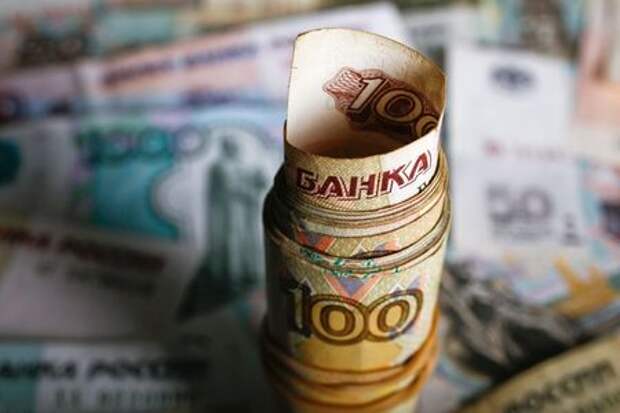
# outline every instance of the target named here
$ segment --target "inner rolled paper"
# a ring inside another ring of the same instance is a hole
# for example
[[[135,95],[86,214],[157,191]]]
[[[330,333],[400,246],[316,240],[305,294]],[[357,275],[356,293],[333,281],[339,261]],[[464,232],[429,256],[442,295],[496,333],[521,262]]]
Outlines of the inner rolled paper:
[[[443,73],[436,65],[417,52],[397,42],[370,33],[346,29],[321,29],[302,34],[296,39],[289,89],[288,116],[285,134],[285,159],[284,166],[286,186],[303,202],[324,209],[344,211],[372,211],[402,202],[420,193],[431,182],[437,169],[439,154],[439,133],[445,105],[445,81]]]
[[[401,44],[383,37],[364,32],[342,29],[322,29],[303,34],[297,39],[290,83],[286,142],[299,150],[309,154],[334,158],[359,158],[386,154],[414,142],[439,127],[440,119],[444,106],[444,77],[439,68],[419,53]]]

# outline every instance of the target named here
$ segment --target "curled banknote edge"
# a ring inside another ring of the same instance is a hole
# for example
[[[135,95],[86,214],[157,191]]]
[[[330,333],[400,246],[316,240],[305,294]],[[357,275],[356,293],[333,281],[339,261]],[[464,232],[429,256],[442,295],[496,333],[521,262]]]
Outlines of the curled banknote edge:
[[[506,412],[527,411],[534,405],[549,412],[586,411],[602,409],[616,412],[620,406],[620,383],[619,378],[620,360],[617,356],[620,349],[620,337],[616,334],[577,348],[556,358],[547,361],[517,376],[482,398],[477,402],[462,410],[463,413]]]

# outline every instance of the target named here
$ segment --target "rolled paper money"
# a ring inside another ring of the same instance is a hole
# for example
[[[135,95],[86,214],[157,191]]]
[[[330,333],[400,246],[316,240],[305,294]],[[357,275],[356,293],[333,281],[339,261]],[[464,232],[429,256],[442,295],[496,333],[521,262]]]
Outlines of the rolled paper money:
[[[372,403],[344,406],[339,406],[325,403],[321,403],[305,398],[299,396],[290,391],[288,384],[280,381],[267,370],[267,374],[277,391],[286,401],[289,407],[294,411],[298,413],[405,413],[409,413],[415,410],[421,389],[426,382],[433,371],[437,360],[438,353],[436,352],[430,357],[428,362],[415,381],[401,391]]]
[[[269,308],[267,319],[269,333],[278,346],[300,362],[320,368],[361,372],[392,367],[402,364],[418,351],[428,336],[431,329],[441,275],[450,215],[447,203],[441,220],[433,231],[416,245],[403,251],[374,259],[347,259],[322,255],[300,246],[275,234],[271,224],[266,222],[267,289]]]
[[[330,370],[318,368],[304,364],[289,356],[270,340],[268,333],[264,328],[261,340],[262,348],[264,355],[263,359],[268,360],[270,365],[279,367],[276,371],[290,372],[295,377],[291,380],[301,383],[310,383],[315,387],[337,394],[334,390],[341,391],[350,388],[358,392],[368,388],[372,389],[377,387],[377,384],[393,382],[409,378],[414,379],[425,365],[437,345],[438,311],[429,337],[421,349],[405,363],[395,367],[371,371],[362,373],[353,371]],[[290,379],[289,385],[293,384]],[[321,398],[320,394],[317,399]]]
[[[451,220],[451,210],[449,198],[444,198],[443,209],[439,219],[428,233],[417,242],[398,251],[378,257],[355,257],[337,256],[321,253],[312,248],[302,246],[284,235],[270,220],[270,216],[265,210],[263,217],[267,227],[266,233],[279,247],[284,255],[307,261],[336,275],[343,276],[360,274],[364,277],[392,269],[397,267],[400,271],[407,269],[416,264],[415,258],[420,256],[436,246],[438,239],[444,237]]]
[[[620,342],[620,333],[615,335],[581,347],[545,362],[516,377],[473,404],[465,408],[461,413],[501,413],[538,412],[544,413],[559,412],[615,412],[620,411]]]
[[[289,90],[288,117],[285,135],[285,172],[287,185],[307,203],[327,208],[345,210],[371,210],[397,204],[421,192],[434,176],[438,164],[439,132],[445,105],[445,81],[443,73],[436,65],[417,52],[401,44],[383,37],[365,32],[343,29],[322,29],[308,32],[299,36],[295,44]]]
[[[279,200],[281,194],[286,195],[289,191],[274,189],[267,198],[266,211],[271,211],[273,221],[286,236],[301,245],[309,247],[322,253],[342,257],[376,257],[399,251],[411,245],[428,234],[439,220],[444,207],[444,201],[447,194],[447,166],[445,157],[442,152],[438,173],[429,186],[420,194],[391,208],[381,209],[381,214],[349,214],[352,215],[325,214],[325,210],[313,211],[302,203]]]

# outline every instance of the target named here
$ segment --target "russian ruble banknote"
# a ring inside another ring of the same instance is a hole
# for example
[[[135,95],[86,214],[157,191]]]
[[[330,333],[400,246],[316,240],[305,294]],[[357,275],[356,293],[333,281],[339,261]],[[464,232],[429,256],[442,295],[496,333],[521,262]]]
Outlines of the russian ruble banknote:
[[[577,175],[571,174],[576,181],[583,229],[579,247],[571,250],[554,246],[550,248],[522,246],[521,251],[507,247],[498,237],[498,244],[503,246],[496,257],[485,258],[484,246],[478,253],[473,249],[467,253],[468,258],[457,260],[452,257],[451,271],[444,276],[443,289],[440,301],[447,325],[444,338],[444,352],[439,362],[437,373],[430,382],[426,396],[422,397],[421,406],[425,406],[425,398],[433,406],[445,406],[442,411],[451,411],[462,402],[515,373],[586,338],[603,334],[620,326],[620,281],[616,211],[619,197],[620,180],[616,168],[604,164],[575,160]],[[538,167],[539,177],[535,182],[551,193],[563,185],[561,178],[545,183],[544,174],[554,175],[554,161],[547,159],[545,173]],[[453,184],[455,211],[463,199]],[[505,179],[502,188],[514,188],[516,179]],[[466,213],[461,209],[461,218],[472,219],[481,214]],[[456,214],[454,240],[460,230]],[[491,169],[495,177],[501,169],[497,165]],[[453,162],[452,167],[459,172],[460,162]],[[565,194],[567,204],[574,203]],[[476,184],[470,184],[471,191],[475,191]]]
[[[87,57],[105,56],[129,49],[151,44],[172,41],[198,32],[199,28],[188,19],[191,14],[189,6],[180,4],[176,6],[154,3],[149,7],[137,7],[117,2],[90,0],[89,1],[42,4],[35,8],[26,5],[12,9],[8,5],[0,13],[0,30],[3,48],[0,52],[0,70],[7,71],[23,70],[25,68],[37,68],[53,64],[68,64]]]
[[[449,81],[449,98],[452,109],[448,124],[450,131],[449,154],[454,158],[479,158],[495,152],[521,153],[540,149],[564,147],[569,138],[569,123],[572,109],[571,100],[574,89],[574,79],[570,64],[564,59],[542,56],[534,53],[487,48],[471,45],[458,44],[450,50],[448,63]]]
[[[446,51],[450,45],[456,42],[474,42],[476,38],[475,26],[477,11],[476,7],[461,5],[442,6],[430,8],[414,8],[402,10],[403,19],[409,33],[409,41],[410,45],[420,51],[440,66],[445,68],[445,57]]]
[[[161,47],[153,48],[103,60],[93,60],[76,66],[26,70],[3,77],[0,81],[1,123],[52,113],[76,111],[83,108],[120,109],[131,107],[190,106],[243,100],[248,101],[285,100],[293,40],[298,33],[312,28],[333,26],[357,28],[379,33],[395,39],[406,40],[407,34],[397,10],[387,2],[355,8],[350,7],[266,23],[252,25],[218,34],[211,34]]]
[[[455,254],[463,256],[501,256],[506,253],[539,248],[555,248],[570,251],[584,244],[585,231],[578,179],[578,165],[565,149],[569,138],[570,102],[572,79],[568,65],[564,60],[537,56],[526,52],[512,52],[456,44],[451,50],[449,65],[451,86],[449,90],[452,110],[449,120],[450,133],[449,148],[453,169],[454,221],[453,244]]]
[[[200,267],[199,252],[191,246],[165,240],[115,233],[103,230],[92,230],[39,218],[9,218],[9,214],[3,213],[0,229],[0,308],[0,331],[5,336],[98,337],[123,336],[137,334],[151,336],[164,334],[177,323],[179,307],[188,287]]]
[[[101,340],[35,339],[6,339],[0,342],[0,411],[27,413],[131,413],[140,411],[157,412],[195,412],[199,411],[254,412],[275,411],[259,358],[256,334],[258,326],[251,319],[252,312],[262,311],[252,303],[253,297],[244,297],[218,310],[197,318],[175,330],[171,336],[157,340],[133,339]]]
[[[620,77],[618,67],[620,44],[620,34],[618,30],[620,23],[620,5],[614,1],[602,0],[588,3],[588,26],[583,36],[576,101],[576,108],[571,137],[572,145],[576,153],[599,162],[616,165],[620,162],[620,117]]]
[[[483,158],[469,159],[454,158],[452,165],[454,169],[452,192],[454,204],[454,230],[452,238],[455,256],[503,257],[510,254],[542,248],[563,251],[568,254],[583,249],[587,242],[586,225],[579,183],[579,171],[574,159],[559,151],[549,151],[545,153],[533,153],[523,156],[505,153],[495,153]],[[481,176],[480,170],[489,172]]]
[[[607,337],[577,348],[567,353],[543,363],[510,380],[466,408],[462,412],[474,413],[493,412],[527,412],[531,411],[550,412],[566,412],[617,411],[620,407],[620,384],[618,380],[618,352],[620,344],[618,334],[614,333]]]
[[[557,293],[580,290],[571,288],[567,274],[580,274],[569,278],[576,282],[592,276],[604,287],[615,290],[618,261],[615,213],[619,180],[615,167],[601,162],[582,160],[569,150],[571,121],[569,102],[571,77],[562,60],[539,58],[519,52],[501,52],[455,48],[452,55],[452,104],[450,153],[452,157],[454,206],[453,258],[488,258],[502,265],[514,261],[527,268],[531,258],[539,268],[530,270],[532,279],[542,283],[536,289],[522,285],[516,289],[541,298],[543,304],[561,301]],[[610,300],[602,300],[581,291],[584,313],[576,307],[567,313],[583,315],[589,306],[603,310],[609,305],[609,313],[613,314],[615,295],[603,292]],[[485,70],[472,71],[466,83],[467,64],[473,62],[474,55],[487,64]],[[474,81],[470,76],[482,77],[481,81]],[[553,84],[554,89],[544,89]]]
[[[481,41],[497,45],[529,49],[555,55],[574,56],[583,25],[583,10],[586,2],[579,0],[482,0],[481,5],[481,10],[478,28]]]
[[[397,10],[389,4],[381,3],[361,7],[350,7],[271,22],[252,25],[220,34],[214,34],[174,44],[161,48],[154,48],[108,60],[85,63],[79,69],[85,101],[94,106],[111,106],[117,107],[137,105],[192,105],[204,100],[253,99],[285,101],[293,41],[298,33],[318,27],[344,27],[360,29],[378,33],[394,39],[406,40],[407,35]]]
[[[567,61],[524,53],[457,46],[452,49],[449,62],[451,84],[450,145],[454,215],[453,248],[449,257],[452,271],[445,279],[441,304],[447,323],[444,347],[450,349],[442,355],[436,375],[429,386],[427,400],[442,400],[446,411],[537,361],[570,347],[587,337],[600,334],[620,325],[620,296],[616,240],[614,236],[617,177],[613,166],[580,159],[570,150],[572,78]],[[443,393],[453,395],[444,399],[437,396]]]
[[[452,412],[468,400],[476,397],[512,376],[591,337],[605,333],[620,326],[620,291],[616,274],[603,272],[587,255],[563,255],[552,250],[509,257],[503,260],[471,259],[453,262],[444,276],[440,303],[444,317],[441,328],[443,349],[436,372],[425,389],[420,402],[420,412]]]
[[[30,334],[95,335],[113,335],[133,331],[161,331],[165,324],[188,318],[217,306],[262,283],[264,266],[262,249],[261,208],[264,195],[281,160],[282,109],[265,107],[223,106],[199,112],[155,113],[50,120],[2,132],[0,140],[0,211],[17,222],[18,229],[9,221],[3,240],[7,257],[0,287],[0,301],[7,310],[2,313],[4,329]],[[62,236],[62,230],[74,227],[87,228],[84,243],[64,248],[64,238],[81,238],[81,234]],[[138,275],[131,276],[131,271],[107,274],[114,269],[115,255],[126,258]],[[137,248],[136,257],[121,248]],[[91,260],[96,267],[91,275],[87,270]],[[99,319],[97,323],[85,322],[94,315]],[[59,300],[42,299],[51,293]],[[32,248],[33,244],[43,243],[42,248]],[[46,223],[38,230],[38,221]],[[125,298],[126,305],[117,304]],[[156,311],[166,311],[166,317]]]

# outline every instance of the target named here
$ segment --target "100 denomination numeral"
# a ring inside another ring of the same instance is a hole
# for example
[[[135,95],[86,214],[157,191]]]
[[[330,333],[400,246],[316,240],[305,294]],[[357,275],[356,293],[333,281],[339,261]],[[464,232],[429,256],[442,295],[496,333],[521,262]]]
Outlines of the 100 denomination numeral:
[[[412,289],[394,292],[373,301],[369,306],[348,297],[328,294],[322,294],[312,295],[310,287],[290,279],[284,285],[287,296],[287,309],[289,329],[310,338],[313,335],[326,342],[337,345],[350,345],[365,340],[380,342],[392,340],[408,331],[415,323],[421,311],[423,302],[423,292],[419,289]]]

